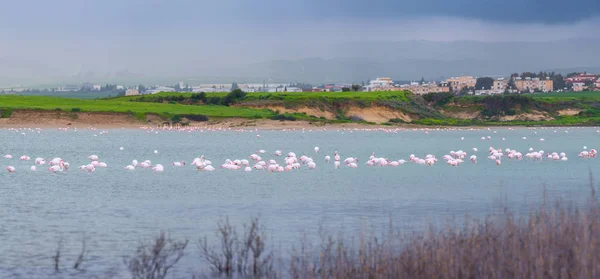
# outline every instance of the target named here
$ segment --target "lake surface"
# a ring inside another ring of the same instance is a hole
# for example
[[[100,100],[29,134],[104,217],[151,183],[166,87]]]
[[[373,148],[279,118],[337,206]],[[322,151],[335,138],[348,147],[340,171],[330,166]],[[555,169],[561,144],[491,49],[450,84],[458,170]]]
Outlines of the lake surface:
[[[397,228],[419,228],[428,221],[442,222],[453,216],[461,218],[466,214],[477,217],[493,213],[494,205],[500,203],[520,212],[541,201],[545,189],[549,199],[563,198],[581,201],[589,195],[589,172],[598,177],[599,158],[585,159],[577,157],[583,146],[600,149],[600,136],[596,128],[520,129],[502,129],[470,131],[353,131],[332,129],[327,131],[197,131],[193,132],[126,130],[109,130],[107,134],[92,130],[60,131],[55,129],[14,131],[0,130],[0,155],[11,154],[13,159],[0,158],[0,277],[35,278],[93,277],[105,274],[127,277],[122,257],[131,255],[140,241],[147,240],[164,230],[177,239],[190,239],[187,256],[175,267],[174,277],[183,277],[203,265],[197,254],[197,240],[204,236],[214,237],[217,221],[226,216],[239,227],[252,216],[259,216],[268,230],[269,243],[284,247],[298,244],[302,234],[316,235],[321,224],[334,233],[343,230],[347,236],[356,233],[366,224],[384,228],[391,220]],[[276,150],[312,156],[317,164],[315,171],[306,168],[284,173],[251,172],[222,170],[217,167],[227,159],[244,159],[261,149],[267,150],[262,159],[275,159],[283,165],[283,158],[270,155]],[[565,162],[503,159],[500,167],[486,158],[489,146],[515,149],[525,154],[530,147],[547,152],[565,152],[569,160]],[[379,157],[408,160],[411,153],[423,158],[426,154],[434,154],[440,161],[432,167],[408,163],[398,167],[369,167],[364,164],[373,151]],[[38,172],[29,171],[35,157],[51,158],[60,157],[71,164],[70,171],[55,174],[48,172],[46,166],[38,166]],[[480,162],[473,164],[467,160],[458,168],[446,165],[441,158],[452,150],[462,150],[478,156]],[[333,163],[325,164],[324,155],[332,155],[335,149],[343,159],[350,156],[360,158],[359,168],[334,169]],[[87,239],[90,252],[82,273],[68,271],[80,249],[83,236]],[[123,170],[134,159],[165,165],[164,173],[155,173],[150,169]],[[90,162],[87,156],[97,154],[109,168],[97,168],[94,173],[82,172],[76,167]],[[64,272],[54,274],[52,257],[60,239],[63,239]],[[198,172],[189,162],[204,154],[218,170],[212,172]],[[171,166],[172,161],[188,161],[188,166],[179,168]],[[15,173],[5,172],[8,164],[17,168]],[[31,161],[20,161],[19,157],[24,154],[31,157]],[[319,155],[312,149],[320,146]],[[491,136],[491,140],[480,140],[486,136]]]

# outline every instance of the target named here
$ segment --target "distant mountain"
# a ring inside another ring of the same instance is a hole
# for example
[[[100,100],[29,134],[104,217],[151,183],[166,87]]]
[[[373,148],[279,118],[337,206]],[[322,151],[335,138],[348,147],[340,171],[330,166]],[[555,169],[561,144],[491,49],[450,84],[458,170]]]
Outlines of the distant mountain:
[[[513,72],[534,71],[553,69],[558,72],[567,72],[581,69],[590,72],[600,72],[600,56],[596,54],[600,40],[575,40],[573,41],[536,42],[500,42],[492,43],[467,41],[445,42],[412,41],[396,42],[371,42],[337,45],[328,50],[322,50],[323,57],[331,55],[331,58],[311,58],[292,60],[276,60],[231,68],[221,71],[223,77],[228,75],[259,80],[293,81],[319,83],[336,82],[357,82],[381,76],[391,77],[398,80],[440,79],[458,75],[491,76],[506,76]]]
[[[193,84],[198,83],[263,82],[304,82],[309,83],[358,82],[384,76],[399,80],[440,79],[460,75],[487,76],[506,76],[514,72],[549,70],[560,72],[584,71],[600,73],[600,57],[597,50],[600,43],[600,39],[583,39],[541,42],[488,42],[466,41],[442,42],[420,41],[366,41],[338,43],[322,42],[307,42],[307,45],[281,45],[264,48],[260,54],[256,49],[256,57],[262,57],[263,62],[248,64],[231,62],[227,64],[209,63],[192,63],[171,65],[167,62],[157,63],[157,67],[174,69],[165,76],[146,73],[139,66],[135,73],[115,69],[108,73],[88,67],[73,75],[59,75],[60,71],[53,68],[62,65],[53,65],[47,66],[40,63],[0,60],[0,85],[60,82],[82,82],[135,84],[140,83],[151,84],[162,83],[173,84],[181,80]]]
[[[550,72],[555,72],[565,74],[576,72],[584,72],[596,74],[600,74],[600,67],[578,67],[574,68],[563,68],[549,69],[545,71]]]

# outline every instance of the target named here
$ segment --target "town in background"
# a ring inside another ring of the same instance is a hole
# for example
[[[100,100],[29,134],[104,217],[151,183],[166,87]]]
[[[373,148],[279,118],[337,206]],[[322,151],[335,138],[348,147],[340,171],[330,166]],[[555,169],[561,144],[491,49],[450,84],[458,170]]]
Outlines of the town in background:
[[[575,72],[564,75],[552,72],[541,72],[537,73],[529,72],[524,72],[520,74],[514,73],[506,77],[485,77],[463,76],[453,77],[439,81],[428,81],[424,80],[408,82],[399,82],[387,77],[379,77],[367,82],[353,83],[342,83],[315,85],[304,83],[252,83],[238,84],[234,82],[230,84],[203,84],[191,85],[182,81],[174,85],[137,85],[133,86],[85,83],[80,85],[65,85],[51,88],[35,89],[24,87],[0,89],[0,94],[47,95],[64,95],[74,97],[109,97],[154,94],[161,92],[226,92],[238,88],[248,93],[257,92],[288,92],[292,93],[309,92],[333,92],[356,91],[370,92],[377,91],[409,91],[417,95],[432,93],[452,92],[457,95],[486,95],[532,93],[596,91],[600,90],[600,74],[581,73]]]

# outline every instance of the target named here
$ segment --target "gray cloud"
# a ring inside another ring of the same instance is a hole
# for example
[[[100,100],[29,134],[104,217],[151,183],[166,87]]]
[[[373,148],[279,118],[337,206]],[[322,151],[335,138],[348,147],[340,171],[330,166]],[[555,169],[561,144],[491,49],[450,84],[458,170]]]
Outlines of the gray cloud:
[[[83,0],[25,1],[10,2],[0,13],[0,35],[3,39],[0,45],[0,82],[19,80],[30,82],[59,80],[84,72],[93,72],[96,79],[101,79],[106,73],[126,70],[150,77],[210,76],[217,77],[227,75],[228,71],[245,65],[274,60],[302,60],[308,58],[356,58],[380,61],[390,57],[397,59],[479,59],[500,54],[501,50],[495,46],[511,42],[559,42],[561,51],[569,52],[569,59],[546,57],[548,67],[573,67],[584,66],[581,61],[595,61],[585,57],[576,42],[570,44],[569,40],[600,39],[600,18],[593,17],[596,5],[589,6],[589,13],[581,14],[578,21],[568,17],[565,21],[552,22],[545,20],[499,20],[486,16],[476,17],[474,13],[461,14],[451,9],[444,15],[437,6],[421,13],[416,1],[407,1],[402,7],[391,1],[377,0],[373,2],[357,1],[251,1],[239,0],[207,1],[109,0],[103,1]],[[470,50],[450,44],[441,43],[472,41],[479,42],[476,55]],[[519,65],[520,57],[505,56],[505,63]],[[409,44],[393,44],[393,42],[421,41],[416,49],[411,49]],[[382,16],[375,16],[374,11],[380,11]],[[437,2],[442,8],[447,2]],[[466,10],[475,9],[480,6],[475,5]]]

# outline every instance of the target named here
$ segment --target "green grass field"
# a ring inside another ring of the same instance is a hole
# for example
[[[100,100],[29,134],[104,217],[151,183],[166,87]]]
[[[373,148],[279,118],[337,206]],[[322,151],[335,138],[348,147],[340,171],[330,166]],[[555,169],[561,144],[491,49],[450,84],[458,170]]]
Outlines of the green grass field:
[[[259,100],[266,99],[289,100],[306,100],[318,98],[337,99],[347,99],[371,101],[375,100],[398,99],[406,101],[409,93],[402,91],[379,91],[377,92],[300,92],[296,93],[286,92],[274,92],[270,93],[266,92],[250,93],[246,94],[245,100]],[[117,99],[130,100],[140,99],[145,96],[148,97],[177,97],[175,96],[191,97],[194,93],[186,93],[164,92],[159,94],[138,96],[121,97]],[[214,93],[206,93],[207,97],[217,96],[218,97],[224,97],[228,92],[216,92]]]
[[[526,96],[530,96],[534,98],[545,98],[549,97],[564,98],[571,98],[592,97],[596,97],[600,98],[600,91],[586,91],[582,92],[558,92],[542,93],[538,93],[526,95]]]
[[[263,118],[272,116],[274,113],[268,110],[263,110],[247,108],[236,108],[232,107],[204,105],[200,106],[190,105],[171,104],[136,102],[132,102],[125,98],[89,100],[39,96],[20,96],[9,95],[5,96],[0,96],[0,108],[25,109],[54,110],[59,109],[65,111],[79,110],[83,112],[115,112],[140,114],[141,113],[153,113],[161,115],[205,115],[211,117],[232,117],[255,118]]]

